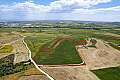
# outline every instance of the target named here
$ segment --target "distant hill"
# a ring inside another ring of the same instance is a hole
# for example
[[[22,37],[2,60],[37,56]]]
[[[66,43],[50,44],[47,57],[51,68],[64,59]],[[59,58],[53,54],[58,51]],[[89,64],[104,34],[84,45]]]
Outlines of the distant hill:
[[[66,27],[73,28],[82,28],[80,27],[85,28],[83,27],[92,28],[98,28],[103,27],[101,28],[107,27],[105,28],[114,27],[120,27],[120,22],[104,22],[90,21],[80,21],[66,20],[42,20],[38,21],[12,21],[0,22],[0,28],[2,26],[3,27],[7,27],[5,26],[12,27],[19,27],[26,26],[30,27],[28,26],[33,27],[37,27],[35,26],[40,27],[53,27],[57,28],[62,27],[62,28]]]

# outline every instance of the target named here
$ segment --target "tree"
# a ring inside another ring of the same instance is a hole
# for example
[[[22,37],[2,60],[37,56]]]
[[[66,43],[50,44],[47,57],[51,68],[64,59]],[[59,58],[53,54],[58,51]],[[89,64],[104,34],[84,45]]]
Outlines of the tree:
[[[98,42],[94,39],[92,39],[89,41],[93,44],[91,45],[94,45]]]

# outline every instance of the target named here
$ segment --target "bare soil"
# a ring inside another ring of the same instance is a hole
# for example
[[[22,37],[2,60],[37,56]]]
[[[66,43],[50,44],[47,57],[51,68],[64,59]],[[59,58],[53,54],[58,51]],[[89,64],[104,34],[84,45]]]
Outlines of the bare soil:
[[[19,39],[23,37],[20,36],[15,34],[9,33],[1,33],[2,36],[0,38],[0,44],[6,44]]]
[[[83,60],[84,61],[85,61],[87,67],[91,70],[105,68],[111,67],[115,67],[120,65],[120,51],[117,50],[107,44],[100,40],[97,40],[97,42],[96,47],[98,48],[87,48],[89,49],[83,48],[79,48],[78,50],[79,54]]]
[[[52,67],[46,68],[41,68],[45,71],[56,80],[99,80],[99,78],[98,78],[90,71],[84,66],[81,66],[77,67],[56,67],[50,68]]]
[[[15,56],[14,63],[18,63],[24,61],[28,61],[29,59],[29,55],[28,51],[26,47],[23,43],[23,39],[19,39],[21,40],[16,41],[13,45],[15,53]]]
[[[32,75],[30,76],[23,76],[17,80],[51,80],[49,79],[44,75]]]

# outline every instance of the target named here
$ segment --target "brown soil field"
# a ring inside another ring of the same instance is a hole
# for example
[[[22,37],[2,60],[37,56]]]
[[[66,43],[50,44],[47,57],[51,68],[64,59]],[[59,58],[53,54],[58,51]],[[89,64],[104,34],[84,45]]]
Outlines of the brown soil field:
[[[12,33],[0,33],[2,36],[0,38],[0,44],[6,44],[19,39],[23,37]]]
[[[87,67],[91,70],[103,68],[111,67],[115,67],[120,65],[120,51],[117,50],[107,44],[100,40],[97,40],[97,42],[96,47],[98,48],[87,48],[89,49],[83,48],[79,48],[78,50],[79,54],[83,60],[84,61],[85,61]]]
[[[32,75],[30,76],[23,76],[17,80],[51,80],[49,79],[44,75]]]
[[[98,80],[100,79],[95,76],[97,75],[95,75],[90,71],[88,70],[86,66],[72,67],[65,67],[61,66],[63,67],[56,67],[42,68],[42,69],[48,73],[50,75],[56,80]]]

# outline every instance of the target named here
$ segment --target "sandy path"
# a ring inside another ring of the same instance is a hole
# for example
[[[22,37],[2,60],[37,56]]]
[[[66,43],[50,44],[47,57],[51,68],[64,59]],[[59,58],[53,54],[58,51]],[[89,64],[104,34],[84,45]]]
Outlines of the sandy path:
[[[48,74],[38,67],[38,66],[32,58],[31,56],[31,52],[24,40],[23,38],[23,42],[28,50],[29,53],[29,57],[31,61],[37,69],[45,75],[51,80],[53,80],[55,79]]]

